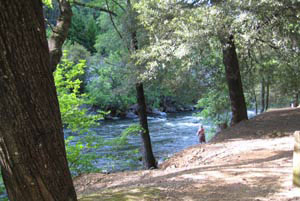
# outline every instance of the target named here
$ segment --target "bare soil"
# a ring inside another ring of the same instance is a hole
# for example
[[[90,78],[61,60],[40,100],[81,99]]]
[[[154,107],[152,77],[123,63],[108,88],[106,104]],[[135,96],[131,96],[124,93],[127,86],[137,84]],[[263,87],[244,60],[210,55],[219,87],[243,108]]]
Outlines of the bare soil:
[[[250,120],[242,122],[219,133],[210,143],[203,145],[197,145],[184,150],[176,154],[168,160],[161,164],[160,169],[154,170],[132,171],[122,172],[110,174],[100,174],[98,173],[82,175],[74,180],[78,196],[80,201],[95,201],[99,200],[112,201],[143,201],[165,201],[169,200],[174,201],[252,201],[300,201],[300,188],[292,188],[292,161],[294,140],[293,135],[294,131],[300,130],[300,108],[286,108],[282,109],[271,110],[256,117]]]

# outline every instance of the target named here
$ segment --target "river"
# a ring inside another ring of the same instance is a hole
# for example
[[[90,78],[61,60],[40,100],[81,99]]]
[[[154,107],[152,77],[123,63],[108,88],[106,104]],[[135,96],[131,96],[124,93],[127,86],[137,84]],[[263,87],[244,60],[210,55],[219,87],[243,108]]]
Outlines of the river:
[[[198,138],[196,134],[199,124],[203,124],[209,141],[212,125],[203,121],[201,117],[197,117],[191,112],[183,112],[179,113],[169,114],[166,116],[148,117],[148,121],[153,151],[156,159],[159,163],[176,153],[188,147],[198,143]],[[141,141],[140,136],[130,136],[128,145],[121,149],[116,150],[109,146],[102,147],[96,150],[95,150],[99,156],[109,154],[117,157],[119,159],[103,158],[96,160],[95,165],[100,168],[105,172],[142,169],[142,162],[138,160],[131,160],[127,152],[132,150],[140,149],[141,145]],[[101,136],[106,140],[111,140],[121,135],[122,131],[131,125],[131,124],[138,123],[138,119],[126,119],[124,120],[119,120],[103,121],[99,127],[92,129],[96,134]]]

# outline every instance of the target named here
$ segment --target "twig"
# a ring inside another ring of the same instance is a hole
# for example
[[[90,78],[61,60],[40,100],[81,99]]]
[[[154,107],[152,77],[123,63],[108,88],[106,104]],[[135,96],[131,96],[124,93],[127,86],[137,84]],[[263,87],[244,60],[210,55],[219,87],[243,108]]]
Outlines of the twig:
[[[123,36],[122,35],[117,28],[117,27],[112,17],[112,15],[113,14],[109,13],[110,19],[114,28],[118,34],[121,39],[123,39]],[[108,11],[109,9],[108,1],[106,0],[105,0]]]
[[[45,18],[45,21],[48,26],[49,26],[52,31],[52,32],[57,33],[54,29],[54,28],[50,22]]]
[[[121,4],[114,0],[112,0],[115,4],[119,6],[122,10],[126,12],[126,10]]]
[[[91,8],[96,10],[105,12],[111,14],[109,15],[117,16],[117,14],[107,9],[100,7],[84,3],[79,2],[75,0],[71,1],[73,3],[76,5],[84,7]]]

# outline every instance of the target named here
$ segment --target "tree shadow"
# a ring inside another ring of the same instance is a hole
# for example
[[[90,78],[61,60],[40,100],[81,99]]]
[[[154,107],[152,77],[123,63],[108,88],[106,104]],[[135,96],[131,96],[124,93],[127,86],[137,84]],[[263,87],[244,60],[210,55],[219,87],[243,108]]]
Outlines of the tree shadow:
[[[300,130],[300,125],[297,120],[300,118],[300,108],[286,108],[279,110],[272,110],[258,115],[254,117],[248,121],[244,121],[232,127],[230,127],[222,131],[222,135],[216,135],[212,142],[213,143],[222,142],[225,140],[237,138],[247,139],[260,138],[267,135],[278,133],[280,133],[280,136],[273,135],[276,137],[281,137],[289,135],[292,135],[295,131]]]
[[[275,172],[267,165],[263,164],[271,161],[280,163],[286,159],[290,159],[292,155],[292,151],[279,151],[275,155],[261,159],[257,159],[231,164],[200,167],[167,174],[166,175],[153,177],[145,175],[136,181],[127,182],[111,187],[103,189],[94,189],[95,194],[91,194],[79,200],[81,201],[104,200],[118,200],[122,201],[129,200],[135,201],[142,200],[206,200],[212,201],[227,200],[237,200],[248,201],[261,197],[266,197],[277,192],[282,188],[280,178],[284,173],[279,171]],[[198,174],[206,175],[210,174],[211,176],[204,179],[194,179]],[[223,176],[214,176],[214,174],[219,174]],[[142,189],[140,185],[144,187]]]

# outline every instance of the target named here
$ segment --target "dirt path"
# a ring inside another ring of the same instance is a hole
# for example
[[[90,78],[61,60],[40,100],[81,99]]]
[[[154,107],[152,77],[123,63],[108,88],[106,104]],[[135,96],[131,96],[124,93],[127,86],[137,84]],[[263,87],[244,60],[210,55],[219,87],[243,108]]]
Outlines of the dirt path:
[[[129,200],[140,201],[144,200],[151,201],[163,201],[167,200],[182,201],[218,201],[222,200],[227,201],[231,200],[246,201],[293,201],[300,200],[300,189],[292,188],[292,168],[293,132],[300,129],[300,109],[281,109],[279,110],[273,110],[258,116],[253,119],[241,123],[220,133],[211,144],[193,146],[176,154],[162,165],[160,170],[152,170],[114,173],[106,175],[102,174],[88,174],[75,179],[75,184],[80,200],[81,201],[92,201],[97,200],[118,201]]]

